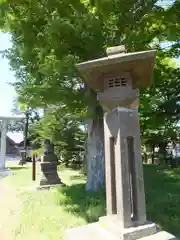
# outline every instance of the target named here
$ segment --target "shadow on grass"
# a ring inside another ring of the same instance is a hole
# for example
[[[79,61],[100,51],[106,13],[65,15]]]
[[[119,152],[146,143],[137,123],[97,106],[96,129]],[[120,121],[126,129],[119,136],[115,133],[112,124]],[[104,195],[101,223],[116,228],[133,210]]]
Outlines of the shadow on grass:
[[[97,193],[93,193],[87,192],[85,190],[85,184],[78,184],[76,185],[72,185],[72,186],[59,189],[60,193],[64,195],[64,199],[60,198],[58,204],[62,206],[63,204],[65,209],[65,210],[75,215],[77,215],[85,219],[88,223],[98,221],[99,217],[105,215],[105,191],[103,190]]]
[[[16,166],[18,167],[14,166],[13,167],[9,167],[10,169],[14,171],[18,170],[27,169],[27,167],[26,166],[22,167],[24,166]]]
[[[82,175],[73,175],[75,176],[70,176],[70,179],[73,180],[81,180],[82,179]]]
[[[144,168],[145,188],[147,209],[147,215],[148,219],[156,223],[163,229],[175,235],[180,236],[180,170],[177,169],[175,170],[170,169],[159,166],[146,165]],[[83,184],[72,185],[72,186],[63,188],[59,190],[61,194],[58,194],[58,204],[62,206],[67,211],[75,215],[77,215],[85,219],[88,223],[98,221],[98,218],[105,215],[105,191],[103,190],[97,193],[90,193],[85,191],[85,185]]]
[[[167,167],[166,168],[161,166],[146,165],[144,168],[145,190],[146,195],[147,213],[148,219],[160,225],[163,229],[172,233],[176,235],[180,236],[180,170],[178,169],[173,170]]]

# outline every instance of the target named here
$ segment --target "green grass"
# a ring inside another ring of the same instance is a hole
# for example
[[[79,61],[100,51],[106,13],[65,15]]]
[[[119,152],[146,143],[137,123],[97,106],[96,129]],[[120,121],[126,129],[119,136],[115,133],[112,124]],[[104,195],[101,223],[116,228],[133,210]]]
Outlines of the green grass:
[[[105,193],[102,189],[98,194],[85,192],[85,178],[79,172],[68,169],[62,169],[58,172],[62,179],[68,186],[63,188],[59,188],[48,191],[37,191],[24,188],[26,186],[36,186],[31,180],[31,169],[28,167],[16,168],[13,175],[3,179],[4,183],[13,186],[17,189],[21,190],[17,192],[17,196],[22,203],[21,214],[21,220],[18,227],[14,232],[14,240],[30,239],[47,240],[53,239],[54,240],[64,239],[64,231],[69,228],[97,221],[100,216],[105,215]],[[149,219],[155,222],[165,230],[177,235],[180,236],[180,170],[172,170],[161,167],[148,165],[144,167],[144,171],[146,195],[148,218]],[[38,173],[36,185],[39,180],[39,175]]]
[[[147,207],[147,211],[148,219],[152,220],[158,224],[164,229],[176,235],[180,236],[180,169],[175,169],[173,170],[166,167],[162,167],[156,166],[148,165],[144,167],[145,188]]]

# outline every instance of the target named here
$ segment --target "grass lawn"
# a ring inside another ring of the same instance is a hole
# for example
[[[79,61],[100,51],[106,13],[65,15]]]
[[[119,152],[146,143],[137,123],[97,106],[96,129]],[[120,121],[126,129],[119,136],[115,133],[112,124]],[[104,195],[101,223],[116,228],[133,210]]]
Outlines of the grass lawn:
[[[77,171],[66,169],[60,169],[59,174],[68,187],[54,189],[47,191],[35,191],[32,187],[38,184],[39,178],[39,168],[38,171],[36,184],[31,181],[31,170],[30,166],[25,167],[9,166],[13,169],[14,174],[1,180],[5,184],[12,187],[16,190],[16,198],[21,202],[21,206],[18,210],[20,213],[20,218],[19,222],[13,231],[13,238],[9,239],[20,240],[31,240],[29,239],[48,240],[52,239],[55,240],[64,239],[64,231],[65,229],[95,221],[101,216],[105,214],[105,194],[103,190],[97,194],[93,193],[86,193],[84,188],[85,178]],[[148,218],[149,219],[155,222],[165,230],[174,234],[180,236],[180,170],[172,170],[161,167],[148,165],[144,167],[144,171],[146,195]]]

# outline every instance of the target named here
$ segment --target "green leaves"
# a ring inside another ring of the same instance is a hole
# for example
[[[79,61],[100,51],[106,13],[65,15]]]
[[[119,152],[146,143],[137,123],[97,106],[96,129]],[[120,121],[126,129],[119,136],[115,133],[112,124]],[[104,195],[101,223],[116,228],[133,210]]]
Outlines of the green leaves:
[[[176,1],[166,8],[157,5],[158,1],[111,0],[70,0],[66,1],[54,0],[45,0],[36,1],[28,0],[24,1],[16,0],[17,1],[8,0],[4,2],[0,2],[0,18],[2,22],[1,26],[7,27],[11,33],[13,46],[7,55],[10,60],[11,66],[16,73],[17,80],[14,85],[18,94],[20,102],[32,107],[45,107],[49,105],[57,106],[64,106],[67,112],[70,116],[85,117],[87,110],[87,106],[90,105],[95,107],[97,104],[95,93],[93,101],[85,96],[86,90],[83,89],[82,82],[75,68],[75,63],[100,57],[105,55],[105,48],[114,45],[125,44],[128,51],[143,50],[157,48],[157,53],[156,64],[154,76],[154,85],[148,89],[141,91],[141,101],[140,110],[142,130],[145,136],[168,133],[167,129],[174,127],[179,118],[179,106],[177,103],[179,100],[180,75],[179,70],[171,59],[179,56],[179,1]],[[55,134],[55,125],[58,129],[57,119],[52,120],[51,125],[47,127]],[[161,44],[167,41],[173,41],[172,46],[163,48]],[[59,109],[65,113],[62,107]],[[91,117],[95,117],[93,113]]]
[[[80,126],[82,126],[82,120],[81,116],[76,114],[74,115],[70,113],[66,107],[52,106],[46,113],[44,118],[40,121],[35,123],[32,127],[32,132],[36,132],[36,141],[40,139],[47,138],[53,142],[56,147],[56,152],[61,160],[62,160],[67,164],[72,161],[75,161],[78,157],[80,153],[84,151],[84,143],[86,134]]]

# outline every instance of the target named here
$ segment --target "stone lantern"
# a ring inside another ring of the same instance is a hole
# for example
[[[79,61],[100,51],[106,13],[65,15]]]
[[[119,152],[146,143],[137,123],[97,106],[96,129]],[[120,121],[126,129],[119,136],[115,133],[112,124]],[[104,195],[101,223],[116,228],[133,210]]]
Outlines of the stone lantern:
[[[65,186],[64,185],[58,175],[57,168],[57,167],[59,164],[57,156],[54,151],[54,146],[49,139],[45,139],[44,142],[44,154],[40,164],[41,166],[41,173],[40,186],[37,187],[37,189],[48,189],[61,186]]]
[[[112,47],[107,49],[107,57],[102,58],[78,64],[77,68],[86,82],[97,94],[98,99],[104,110],[104,132],[106,183],[106,201],[107,215],[100,218],[98,223],[89,224],[88,226],[68,230],[67,235],[68,239],[76,238],[80,240],[83,239],[115,239],[128,240],[145,239],[149,236],[147,239],[169,239],[167,236],[163,237],[165,232],[158,233],[156,224],[147,221],[146,212],[144,188],[143,169],[141,154],[140,132],[138,108],[139,106],[139,88],[146,88],[150,86],[154,69],[155,57],[155,50],[127,53],[123,46]]]

